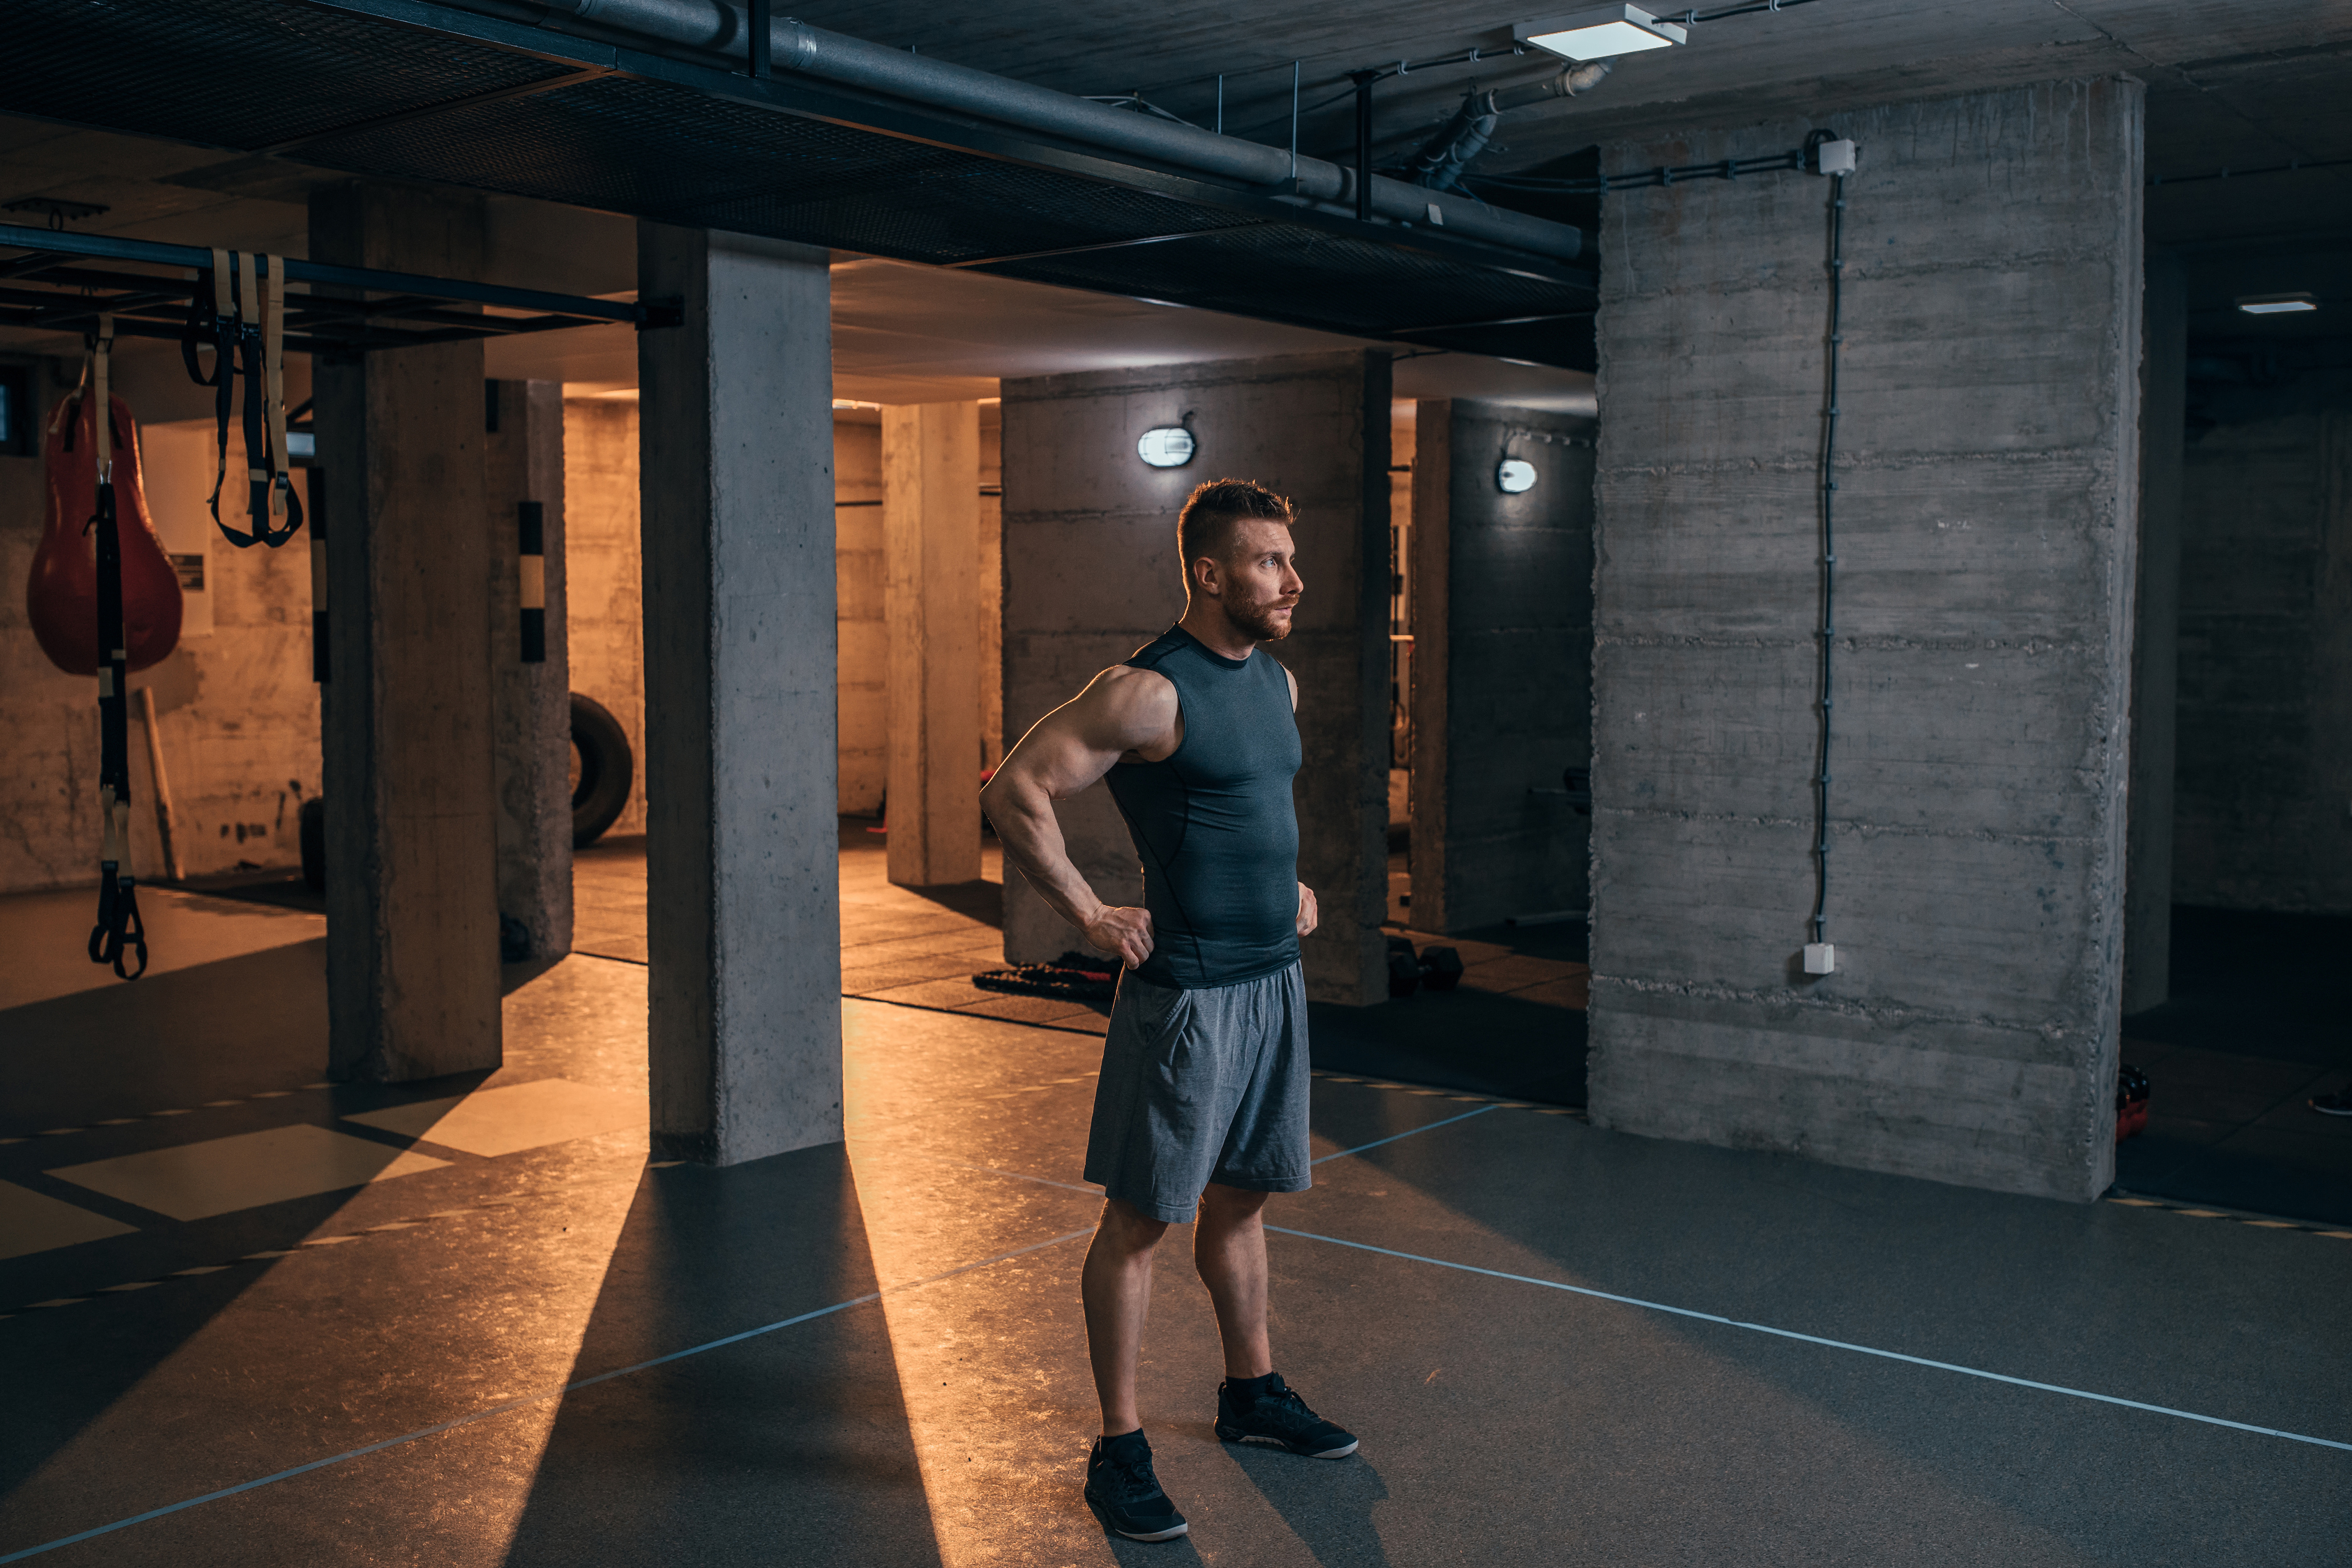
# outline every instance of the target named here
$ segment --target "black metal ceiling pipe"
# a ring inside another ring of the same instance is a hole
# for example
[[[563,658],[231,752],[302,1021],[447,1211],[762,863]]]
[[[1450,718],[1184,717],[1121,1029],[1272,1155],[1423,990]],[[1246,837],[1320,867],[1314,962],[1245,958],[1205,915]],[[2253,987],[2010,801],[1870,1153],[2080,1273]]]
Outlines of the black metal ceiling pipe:
[[[1288,151],[1093,102],[1081,98],[777,17],[770,32],[772,68],[1048,134],[1350,212],[1357,205],[1356,171]],[[620,34],[751,63],[749,13],[726,0],[453,0],[463,8],[511,17],[521,14],[557,30]],[[1397,223],[1437,224],[1451,233],[1559,261],[1580,255],[1585,238],[1576,227],[1462,199],[1434,201],[1429,188],[1374,175],[1368,193],[1372,214]]]

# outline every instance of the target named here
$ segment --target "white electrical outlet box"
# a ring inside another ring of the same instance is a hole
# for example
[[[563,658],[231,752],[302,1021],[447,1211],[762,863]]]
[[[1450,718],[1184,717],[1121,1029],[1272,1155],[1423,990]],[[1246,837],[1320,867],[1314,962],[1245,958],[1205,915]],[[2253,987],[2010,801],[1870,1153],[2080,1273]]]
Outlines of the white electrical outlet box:
[[[1804,946],[1802,957],[1804,972],[1810,975],[1827,975],[1834,972],[1835,967],[1834,945],[1826,943],[1814,943]]]
[[[1822,175],[1851,174],[1855,172],[1857,149],[1856,143],[1850,140],[1837,140],[1821,143],[1817,151],[1818,171]]]

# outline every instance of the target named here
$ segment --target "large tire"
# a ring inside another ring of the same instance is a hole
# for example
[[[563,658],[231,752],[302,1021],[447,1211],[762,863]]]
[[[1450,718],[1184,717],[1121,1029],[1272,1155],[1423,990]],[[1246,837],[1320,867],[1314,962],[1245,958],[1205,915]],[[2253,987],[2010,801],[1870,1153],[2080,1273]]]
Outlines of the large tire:
[[[634,779],[634,757],[625,731],[612,714],[595,700],[573,692],[570,697],[572,738],[579,770],[572,796],[573,840],[575,850],[592,844],[614,824],[628,803]]]

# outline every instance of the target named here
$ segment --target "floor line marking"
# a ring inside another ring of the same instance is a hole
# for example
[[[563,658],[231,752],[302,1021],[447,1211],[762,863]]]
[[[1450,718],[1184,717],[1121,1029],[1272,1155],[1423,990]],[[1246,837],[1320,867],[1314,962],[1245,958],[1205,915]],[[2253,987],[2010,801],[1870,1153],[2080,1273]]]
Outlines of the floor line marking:
[[[1318,1166],[1329,1161],[1365,1152],[1402,1139],[1474,1117],[1501,1108],[1490,1103],[1472,1110],[1349,1149],[1344,1149],[1311,1161],[1310,1166]]]
[[[919,1288],[1093,1234],[1090,1227],[911,1281],[887,1286],[845,1301],[665,1354],[522,1396],[470,1414],[363,1446],[3,1555],[0,1564],[5,1564],[442,1433],[459,1428],[602,1383],[730,1345],[878,1301],[883,1295]]]
[[[2256,1434],[2352,1452],[2352,1442],[2344,1442],[2222,1418],[2068,1386],[2050,1384],[1887,1350],[1830,1339],[1598,1290],[1376,1246],[1371,1244],[1267,1224],[1266,1230],[1447,1269],[1515,1281],[1834,1349],[1838,1349],[1985,1379]]]

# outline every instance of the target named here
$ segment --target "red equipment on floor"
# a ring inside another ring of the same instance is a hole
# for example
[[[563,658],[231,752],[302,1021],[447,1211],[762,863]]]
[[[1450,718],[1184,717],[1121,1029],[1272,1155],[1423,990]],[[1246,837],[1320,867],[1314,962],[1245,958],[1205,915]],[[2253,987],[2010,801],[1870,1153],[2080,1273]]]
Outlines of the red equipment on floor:
[[[49,422],[45,443],[47,518],[27,580],[26,603],[35,636],[47,656],[67,674],[91,676],[99,667],[99,593],[95,524],[99,510],[100,455],[95,418],[100,393],[86,386],[59,404]],[[153,666],[177,645],[184,602],[178,579],[155,533],[143,495],[137,425],[122,398],[109,395],[116,526],[120,536],[123,643],[130,671]]]
[[[2117,1110],[2116,1136],[2118,1143],[2144,1130],[2147,1121],[2149,1102],[2149,1082],[2145,1071],[2125,1063],[2120,1070],[2116,1103]]]

